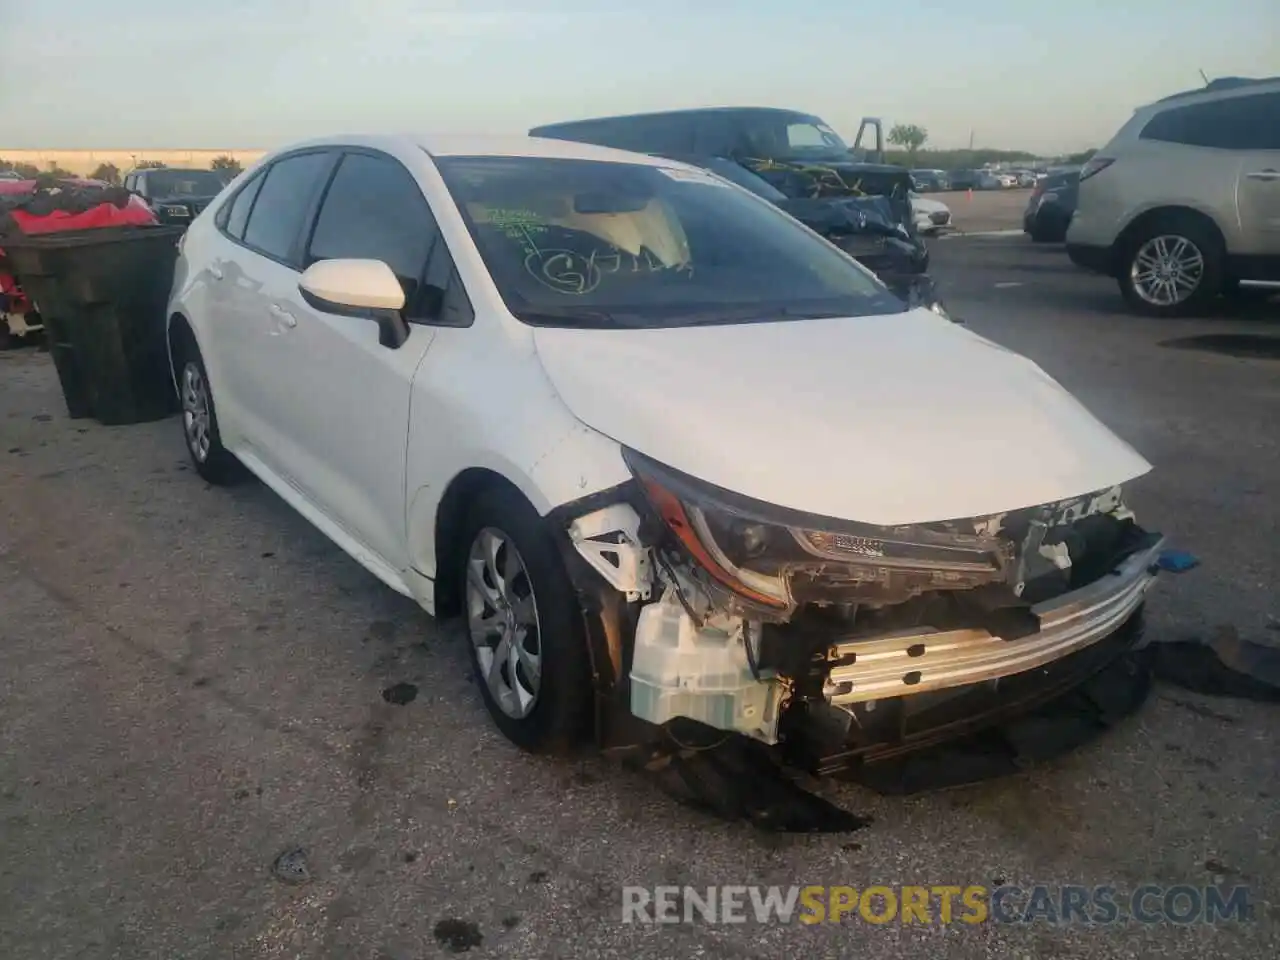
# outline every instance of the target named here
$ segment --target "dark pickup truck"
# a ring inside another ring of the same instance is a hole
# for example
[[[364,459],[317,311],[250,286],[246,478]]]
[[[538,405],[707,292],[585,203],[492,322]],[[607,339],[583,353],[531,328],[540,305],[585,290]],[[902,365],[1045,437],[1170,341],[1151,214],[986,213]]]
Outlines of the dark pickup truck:
[[[864,118],[852,149],[821,118],[796,111],[772,108],[731,108],[725,107],[601,118],[544,125],[530,129],[529,136],[582,142],[660,156],[706,168],[774,203],[851,254],[880,277],[901,299],[945,313],[928,272],[928,249],[914,230],[910,199],[913,184],[907,168],[866,160],[883,156],[883,138],[879,119]],[[868,128],[875,132],[875,150],[862,150],[861,143]]]

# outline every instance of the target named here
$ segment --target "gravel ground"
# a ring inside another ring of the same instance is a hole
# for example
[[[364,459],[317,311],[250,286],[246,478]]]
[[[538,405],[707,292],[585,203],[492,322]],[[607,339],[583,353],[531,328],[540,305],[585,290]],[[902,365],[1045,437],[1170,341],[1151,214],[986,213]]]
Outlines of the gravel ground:
[[[902,801],[832,784],[828,795],[874,822],[852,836],[778,837],[707,819],[673,804],[643,780],[594,755],[561,762],[522,755],[494,733],[470,684],[457,626],[437,624],[361,570],[260,484],[209,489],[186,466],[176,420],[116,429],[66,418],[48,355],[24,351],[0,357],[0,957],[412,960],[456,953],[509,957],[911,957],[945,950],[950,957],[1255,958],[1280,955],[1274,910],[1280,813],[1274,706],[1217,700],[1161,686],[1139,714],[1085,750],[1016,778]],[[1113,284],[1072,272],[1059,251],[1017,242],[958,238],[936,244],[935,269],[955,311],[979,331],[1034,357],[1156,465],[1134,491],[1139,516],[1203,558],[1202,569],[1167,583],[1152,599],[1152,635],[1173,640],[1230,628],[1253,640],[1276,638],[1277,603],[1280,364],[1163,348],[1160,343],[1189,333],[1280,330],[1277,313],[1159,324],[1124,315]],[[991,884],[1249,884],[1258,908],[1253,922],[1187,926],[921,925],[627,925],[620,922],[623,885],[824,884]],[[296,845],[307,851],[310,882],[289,886],[271,876],[272,859]],[[381,696],[394,683],[416,684],[417,698],[400,707]]]

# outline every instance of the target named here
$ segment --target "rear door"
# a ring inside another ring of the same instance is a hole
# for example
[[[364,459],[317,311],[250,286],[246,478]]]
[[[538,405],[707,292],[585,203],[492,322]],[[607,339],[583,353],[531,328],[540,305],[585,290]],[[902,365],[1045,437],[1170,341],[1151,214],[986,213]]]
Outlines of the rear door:
[[[265,170],[249,206],[241,235],[235,236],[240,210],[233,206],[226,230],[230,241],[223,246],[224,256],[213,266],[222,274],[219,340],[223,365],[237,409],[245,451],[275,473],[288,477],[303,459],[297,444],[282,427],[290,417],[289,407],[300,401],[286,384],[282,364],[289,359],[281,344],[294,328],[304,305],[297,287],[300,276],[302,233],[338,156],[330,150],[311,150],[280,157]]]

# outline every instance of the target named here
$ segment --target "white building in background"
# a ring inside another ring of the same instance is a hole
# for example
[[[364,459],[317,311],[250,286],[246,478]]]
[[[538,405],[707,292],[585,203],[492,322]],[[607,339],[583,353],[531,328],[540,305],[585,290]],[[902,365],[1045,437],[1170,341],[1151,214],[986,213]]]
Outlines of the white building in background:
[[[168,166],[208,168],[215,157],[229,155],[246,167],[267,152],[259,149],[197,149],[193,150],[173,149],[111,149],[99,150],[11,149],[0,146],[0,160],[15,164],[26,163],[45,171],[53,164],[74,174],[86,176],[103,163],[113,164],[122,172],[130,170],[143,161],[158,161]]]

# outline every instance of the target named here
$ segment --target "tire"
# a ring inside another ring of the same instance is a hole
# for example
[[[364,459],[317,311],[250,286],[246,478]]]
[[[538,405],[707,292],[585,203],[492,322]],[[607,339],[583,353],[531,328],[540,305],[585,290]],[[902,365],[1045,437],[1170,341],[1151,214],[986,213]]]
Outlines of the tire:
[[[476,683],[495,725],[513,743],[529,752],[564,754],[581,742],[588,728],[595,695],[579,603],[552,535],[534,509],[514,490],[491,488],[481,492],[468,506],[457,555],[469,654]],[[536,661],[538,672],[536,684],[532,683],[528,667]]]
[[[1122,294],[1132,310],[1143,315],[1157,317],[1187,316],[1203,311],[1223,290],[1225,253],[1221,238],[1213,227],[1200,218],[1188,214],[1173,213],[1153,218],[1126,239],[1117,278]],[[1141,269],[1138,260],[1143,256],[1148,264],[1156,253],[1150,245],[1162,241],[1165,251],[1186,250],[1178,244],[1188,244],[1200,258],[1200,268],[1195,277],[1195,285],[1179,299],[1171,298],[1173,302],[1158,303],[1143,294],[1135,282],[1135,273]]]
[[[205,481],[215,485],[230,485],[242,476],[240,464],[233,455],[222,446],[215,405],[206,369],[199,350],[189,336],[182,339],[181,349],[175,353],[175,365],[178,369],[178,387],[184,443],[196,471]],[[204,417],[200,417],[201,395],[204,401]],[[203,419],[203,430],[196,427]]]
[[[1056,243],[1065,240],[1067,225],[1061,215],[1057,215],[1052,212],[1041,212],[1031,220],[1030,226],[1027,232],[1034,243]]]

